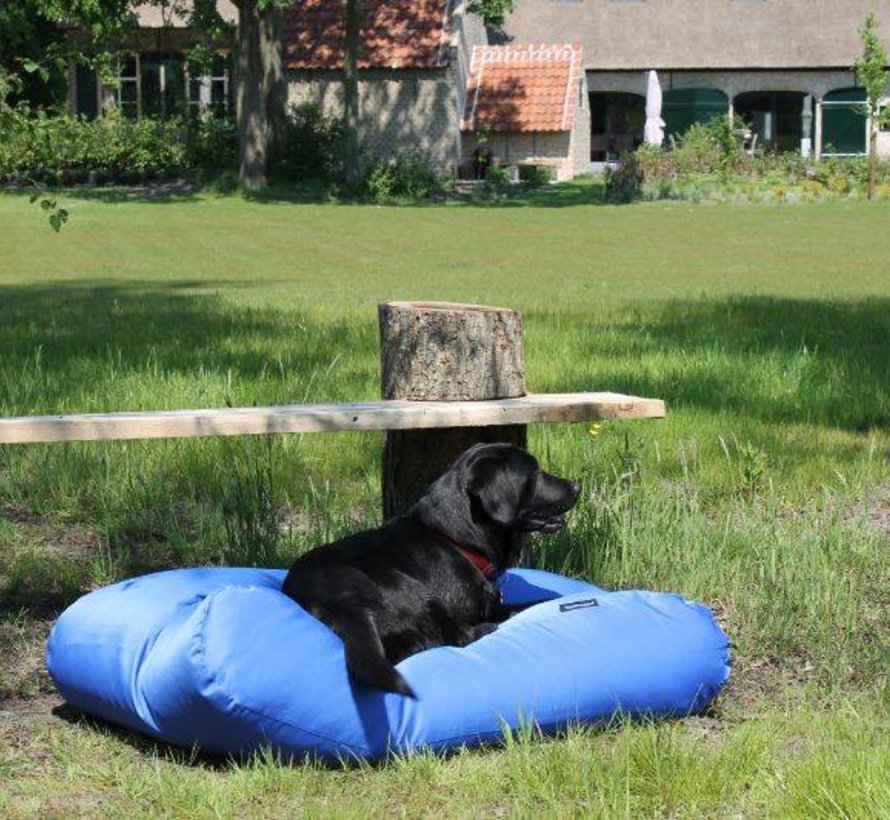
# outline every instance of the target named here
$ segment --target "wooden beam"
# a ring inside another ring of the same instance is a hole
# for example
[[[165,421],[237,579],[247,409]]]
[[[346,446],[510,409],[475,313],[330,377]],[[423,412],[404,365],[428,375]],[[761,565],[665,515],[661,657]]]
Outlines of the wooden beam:
[[[533,394],[518,398],[478,401],[430,402],[396,400],[334,405],[301,405],[249,408],[211,409],[0,418],[0,444],[43,443],[49,442],[199,437],[347,431],[396,430],[535,423],[582,422],[611,419],[662,418],[665,414],[664,401],[609,393],[572,393],[568,394]]]

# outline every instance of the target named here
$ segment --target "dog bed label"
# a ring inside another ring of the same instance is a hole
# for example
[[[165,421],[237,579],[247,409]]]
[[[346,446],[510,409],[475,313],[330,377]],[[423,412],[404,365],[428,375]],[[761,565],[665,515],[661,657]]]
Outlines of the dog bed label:
[[[575,610],[599,606],[599,601],[595,598],[589,598],[570,602],[559,605],[559,612],[569,612]]]

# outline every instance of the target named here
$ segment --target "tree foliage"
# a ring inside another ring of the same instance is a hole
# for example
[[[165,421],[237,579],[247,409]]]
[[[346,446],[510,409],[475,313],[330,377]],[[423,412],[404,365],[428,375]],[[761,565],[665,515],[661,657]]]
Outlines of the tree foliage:
[[[853,66],[859,84],[863,87],[866,93],[866,114],[869,119],[869,166],[868,199],[874,199],[877,161],[877,133],[882,122],[890,122],[890,108],[882,110],[882,102],[890,87],[890,70],[888,70],[888,56],[878,34],[878,21],[874,13],[869,13],[859,31],[863,47],[863,53]]]
[[[467,7],[467,11],[477,14],[482,18],[486,25],[495,28],[499,28],[503,26],[506,15],[512,11],[514,7],[514,0],[469,0]]]

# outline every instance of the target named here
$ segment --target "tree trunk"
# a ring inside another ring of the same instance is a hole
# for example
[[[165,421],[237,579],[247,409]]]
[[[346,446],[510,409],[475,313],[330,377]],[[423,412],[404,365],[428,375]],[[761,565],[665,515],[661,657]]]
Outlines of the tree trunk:
[[[261,16],[258,6],[258,0],[241,0],[237,38],[236,85],[236,111],[240,156],[240,166],[239,177],[242,184],[249,189],[257,189],[266,185],[267,149],[268,131],[266,105],[264,94],[264,64],[261,43]]]
[[[877,140],[878,130],[872,117],[869,123],[869,150],[868,173],[868,189],[867,198],[872,201],[875,196],[877,168]]]
[[[283,69],[283,42],[282,38],[283,12],[279,6],[273,5],[262,15],[260,25],[260,37],[263,66],[263,91],[266,102],[268,152],[270,156],[280,152],[286,123],[288,90],[286,78]]]
[[[510,398],[525,395],[525,385],[521,314],[511,309],[443,303],[392,302],[379,305],[382,398],[436,401]],[[463,450],[477,442],[504,442],[526,447],[526,425],[422,430],[387,431],[384,442],[383,488],[384,519],[388,519],[410,505],[430,482],[443,473]]]
[[[347,0],[346,5],[345,36],[344,81],[344,180],[348,187],[354,187],[359,181],[361,174],[361,166],[359,154],[359,132],[360,110],[358,64],[360,45],[360,32],[363,14],[362,0]]]

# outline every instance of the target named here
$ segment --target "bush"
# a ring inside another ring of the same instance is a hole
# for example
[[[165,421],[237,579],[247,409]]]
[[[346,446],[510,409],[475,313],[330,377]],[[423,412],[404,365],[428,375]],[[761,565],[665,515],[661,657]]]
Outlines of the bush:
[[[66,185],[90,182],[132,183],[179,177],[198,167],[221,168],[237,163],[237,142],[234,128],[228,121],[177,118],[129,120],[115,113],[93,121],[69,116],[28,115],[25,111],[8,109],[0,122],[0,182],[36,181],[54,185]]]
[[[519,178],[521,182],[525,182],[531,185],[541,185],[550,183],[554,178],[554,167],[546,165],[519,165]]]
[[[642,188],[644,180],[644,172],[636,153],[628,155],[616,168],[607,168],[605,176],[605,197],[608,202],[615,204],[625,204],[639,198],[642,194]]]
[[[372,162],[366,165],[359,189],[360,194],[379,204],[402,199],[413,200],[425,199],[443,190],[443,181],[439,176],[419,154],[399,154],[387,161]]]
[[[237,130],[233,121],[223,117],[208,117],[189,120],[187,131],[187,139],[188,163],[190,167],[215,172],[236,169],[239,164],[239,151]]]
[[[497,184],[504,184],[508,182],[509,178],[509,172],[507,166],[497,165],[490,165],[486,170],[485,178],[487,182]]]
[[[294,106],[290,109],[281,142],[274,150],[270,158],[270,175],[279,182],[296,182],[310,180],[333,182],[342,177],[344,128],[342,119],[326,116],[318,105],[311,104]]]
[[[738,201],[799,201],[862,195],[867,179],[867,159],[828,157],[818,163],[795,152],[759,154],[753,157],[744,152],[741,143],[742,121],[731,123],[727,117],[720,116],[705,124],[695,124],[669,148],[642,146],[623,161],[621,168],[606,173],[606,197],[613,202],[626,202],[636,198],[653,200],[664,199]],[[890,163],[884,162],[879,165],[878,184],[890,183]]]

